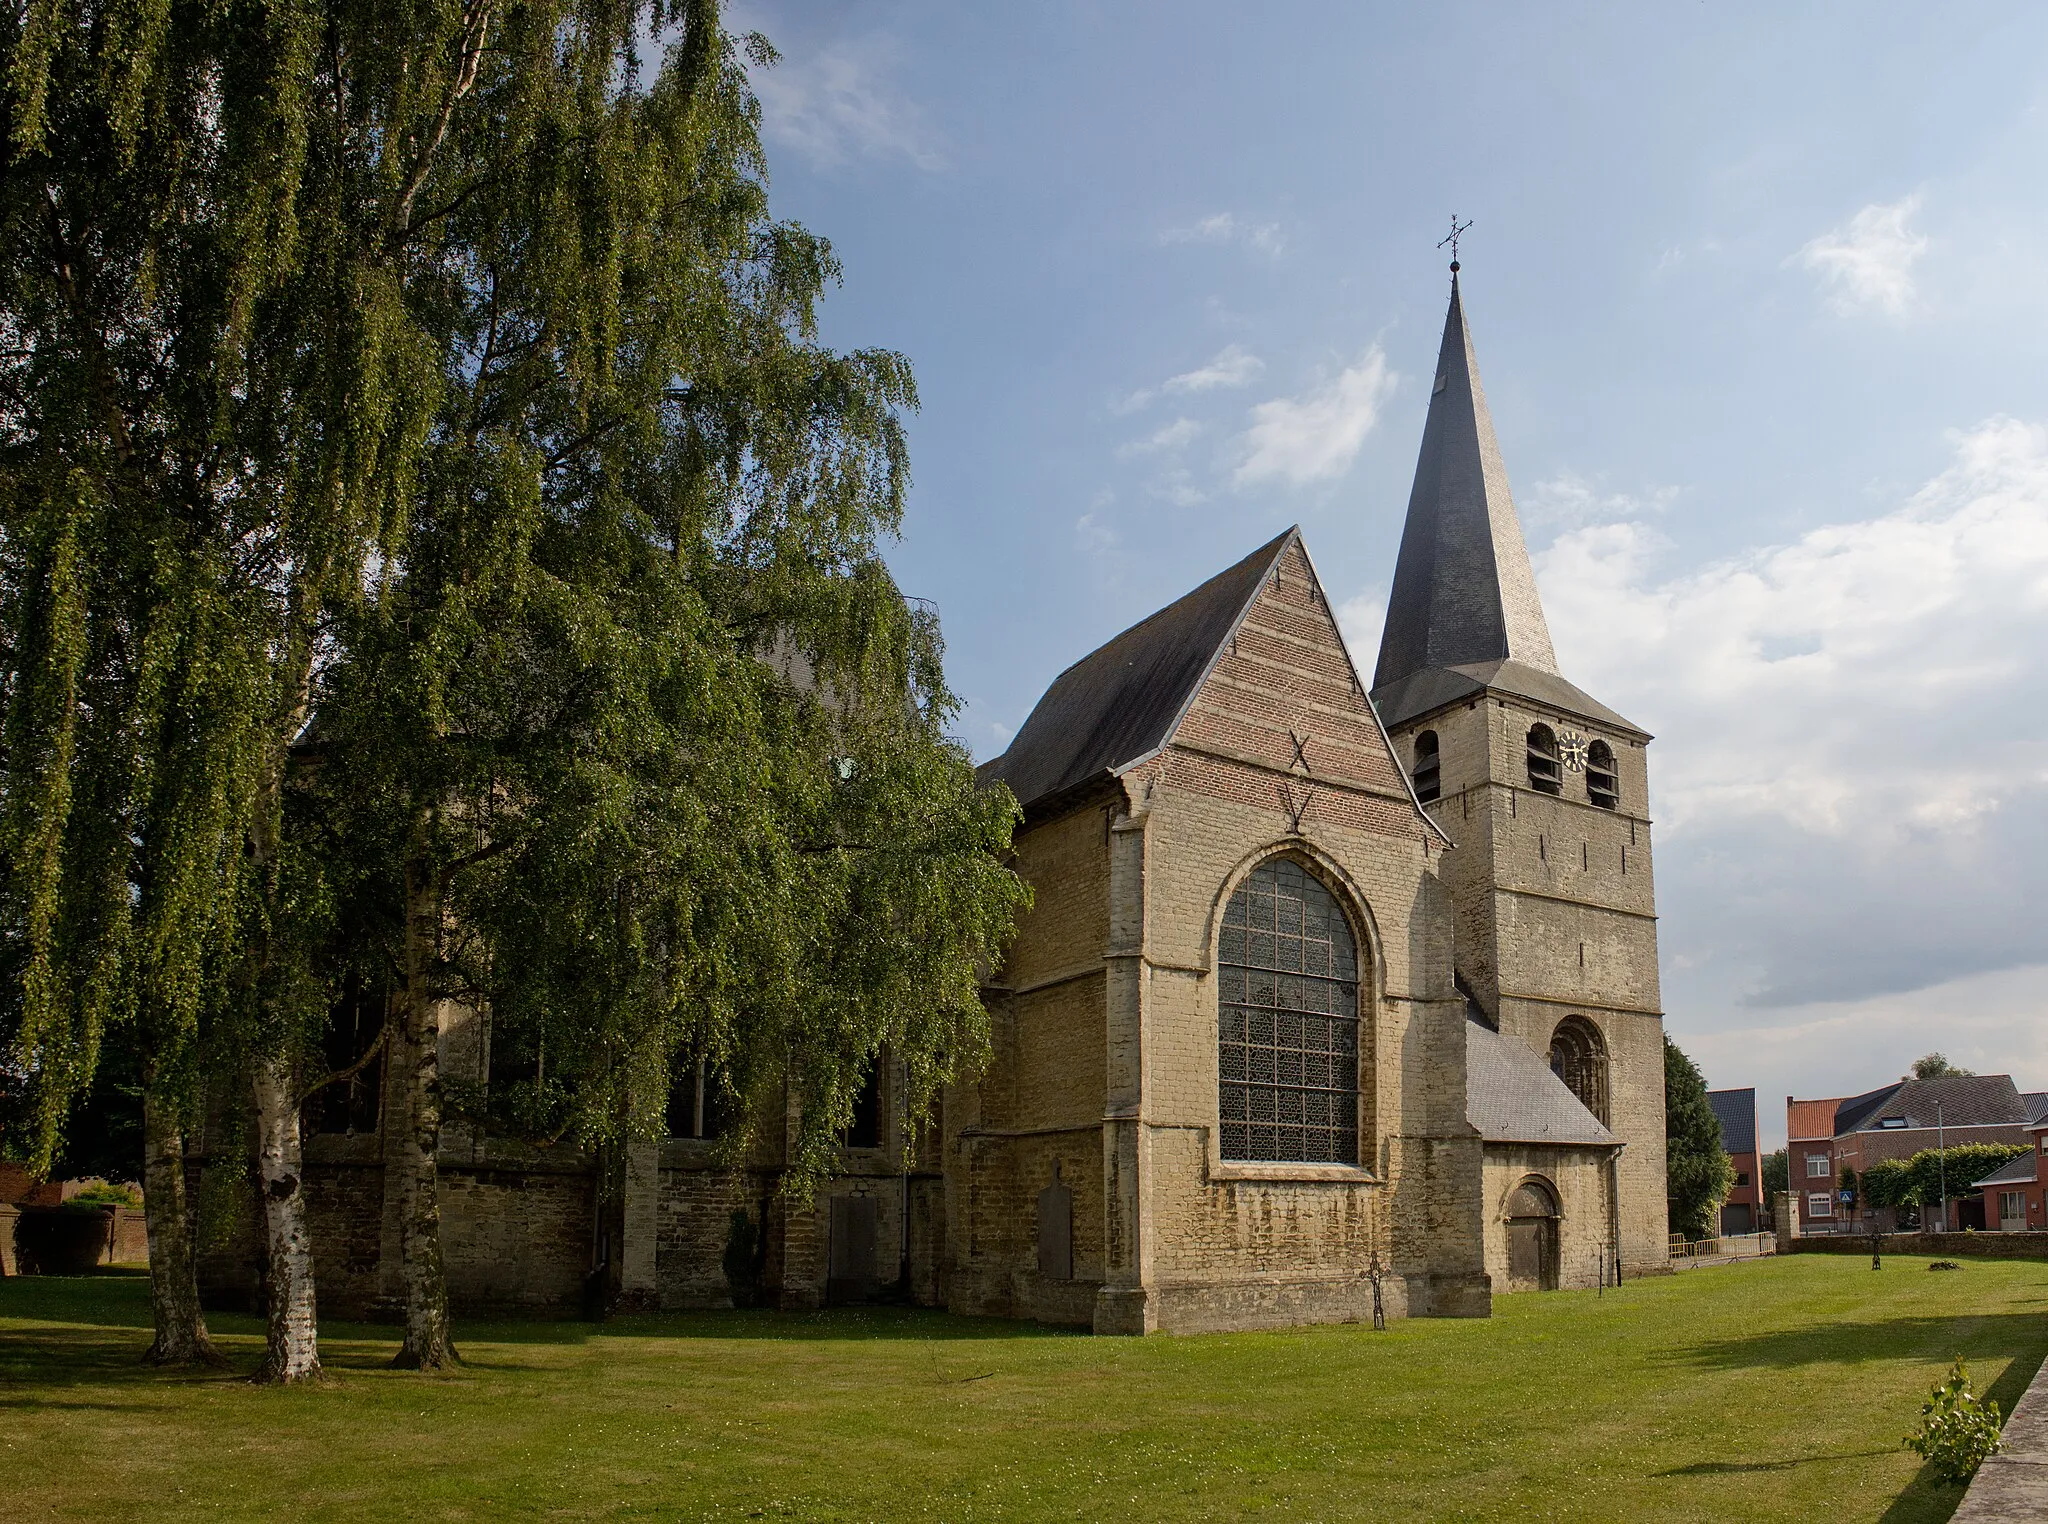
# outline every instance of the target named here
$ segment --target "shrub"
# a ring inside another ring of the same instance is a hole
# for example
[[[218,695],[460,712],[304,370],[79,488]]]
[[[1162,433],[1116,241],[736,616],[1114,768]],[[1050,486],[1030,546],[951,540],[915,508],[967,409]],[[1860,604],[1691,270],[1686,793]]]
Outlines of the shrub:
[[[142,1206],[142,1192],[133,1184],[112,1184],[101,1182],[88,1186],[62,1203],[66,1208],[76,1210],[99,1208],[136,1208]]]
[[[1938,1481],[1960,1485],[1969,1481],[1984,1460],[2001,1448],[2001,1412],[1996,1401],[1979,1399],[1971,1389],[1965,1363],[1957,1356],[1947,1379],[1935,1387],[1923,1409],[1920,1430],[1903,1441],[1904,1445],[1927,1459]]]

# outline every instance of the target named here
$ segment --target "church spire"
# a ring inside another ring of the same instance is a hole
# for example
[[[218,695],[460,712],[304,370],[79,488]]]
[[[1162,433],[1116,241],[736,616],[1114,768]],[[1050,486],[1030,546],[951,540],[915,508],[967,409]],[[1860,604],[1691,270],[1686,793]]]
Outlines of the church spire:
[[[1557,665],[1467,330],[1455,262],[1452,292],[1373,685],[1376,691],[1426,670],[1508,660],[1554,675]]]

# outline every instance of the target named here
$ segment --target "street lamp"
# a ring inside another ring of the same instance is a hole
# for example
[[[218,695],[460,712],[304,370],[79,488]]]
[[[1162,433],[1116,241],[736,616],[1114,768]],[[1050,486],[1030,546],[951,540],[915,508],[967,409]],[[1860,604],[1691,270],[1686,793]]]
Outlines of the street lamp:
[[[1938,1231],[1946,1232],[1947,1226],[1945,1168],[1945,1135],[1941,1103],[1937,1101],[1938,1167],[1941,1201],[1940,1227]]]

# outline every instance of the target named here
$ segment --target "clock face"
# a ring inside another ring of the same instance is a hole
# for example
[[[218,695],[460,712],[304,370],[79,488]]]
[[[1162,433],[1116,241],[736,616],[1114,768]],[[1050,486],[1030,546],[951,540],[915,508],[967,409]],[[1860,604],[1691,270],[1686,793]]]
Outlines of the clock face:
[[[1588,752],[1588,743],[1584,737],[1571,730],[1564,730],[1559,735],[1560,758],[1566,767],[1575,772],[1581,771],[1585,764]]]

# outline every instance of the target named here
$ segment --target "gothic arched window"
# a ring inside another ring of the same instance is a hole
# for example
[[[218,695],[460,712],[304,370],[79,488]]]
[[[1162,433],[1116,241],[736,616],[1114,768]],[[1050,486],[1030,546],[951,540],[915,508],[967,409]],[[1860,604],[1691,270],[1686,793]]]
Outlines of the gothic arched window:
[[[1589,746],[1587,752],[1587,787],[1589,801],[1596,806],[1612,810],[1618,808],[1619,800],[1618,777],[1613,750],[1605,741],[1596,739]]]
[[[1357,1164],[1359,1157],[1359,980],[1356,942],[1346,917],[1331,892],[1296,862],[1277,858],[1255,869],[1229,900],[1219,938],[1219,1105],[1223,1159]]]
[[[1414,762],[1412,778],[1419,800],[1425,803],[1439,799],[1441,795],[1439,740],[1434,730],[1424,730],[1416,736],[1414,744]]]
[[[1605,1125],[1609,1122],[1609,1070],[1606,1044],[1597,1026],[1583,1016],[1573,1015],[1563,1019],[1552,1034],[1549,1057],[1550,1067],[1589,1111]]]
[[[1531,727],[1527,735],[1527,768],[1531,789],[1553,795],[1560,794],[1562,774],[1557,739],[1554,731],[1546,724],[1539,723]]]

